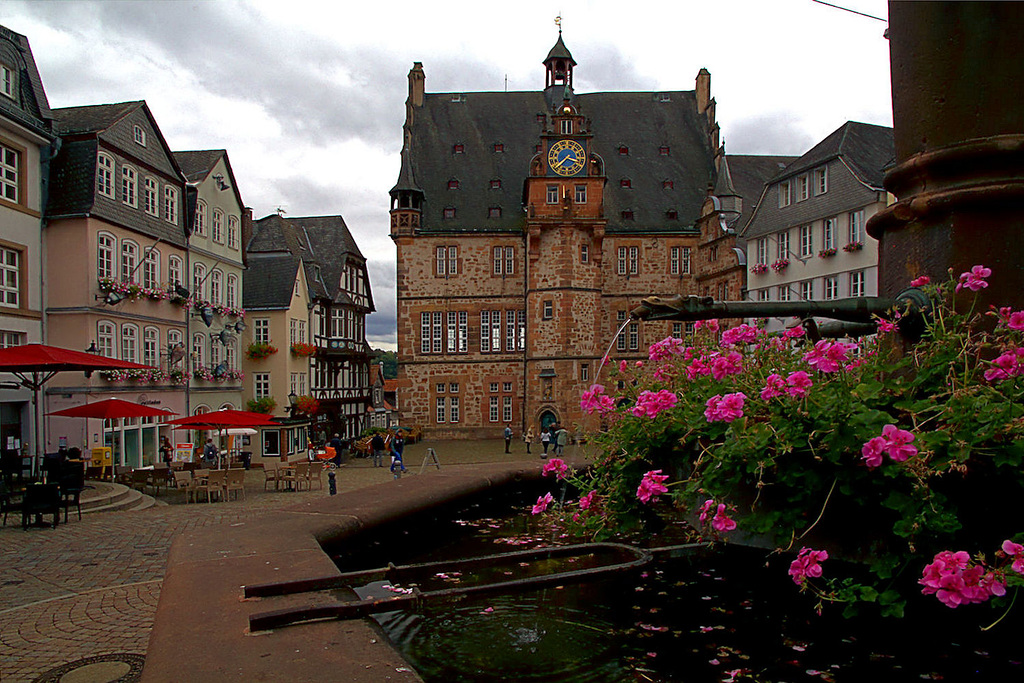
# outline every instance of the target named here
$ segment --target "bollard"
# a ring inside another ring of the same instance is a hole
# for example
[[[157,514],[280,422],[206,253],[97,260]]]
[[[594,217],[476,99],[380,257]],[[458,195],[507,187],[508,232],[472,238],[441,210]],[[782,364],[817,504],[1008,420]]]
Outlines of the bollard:
[[[337,494],[336,474],[333,470],[328,472],[329,488],[329,494],[333,496]]]

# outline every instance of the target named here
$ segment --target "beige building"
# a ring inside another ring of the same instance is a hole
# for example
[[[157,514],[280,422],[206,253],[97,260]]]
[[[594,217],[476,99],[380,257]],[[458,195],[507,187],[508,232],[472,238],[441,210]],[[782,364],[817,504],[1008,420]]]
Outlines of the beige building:
[[[49,160],[54,150],[50,110],[27,38],[0,26],[0,348],[43,341],[42,322],[42,255],[41,220]],[[16,387],[13,375],[0,375],[0,452],[14,456],[17,452],[30,453],[35,451],[35,422],[30,391]]]

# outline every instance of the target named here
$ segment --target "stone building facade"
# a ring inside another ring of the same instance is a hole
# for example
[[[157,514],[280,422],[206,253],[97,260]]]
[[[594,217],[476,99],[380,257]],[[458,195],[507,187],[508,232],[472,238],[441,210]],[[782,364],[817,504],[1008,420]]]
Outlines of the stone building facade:
[[[532,427],[535,433],[556,421],[571,429],[589,424],[579,405],[580,394],[597,380],[606,354],[611,362],[645,360],[649,343],[686,331],[678,324],[628,322],[630,309],[649,294],[699,294],[701,278],[714,272],[706,287],[723,283],[726,296],[740,298],[744,272],[733,226],[713,191],[724,159],[707,70],[699,71],[693,91],[574,93],[574,60],[560,37],[544,61],[545,89],[537,92],[426,93],[422,63],[410,70],[401,172],[391,195],[391,235],[397,246],[398,379],[402,426],[418,426],[434,438],[497,437],[510,422],[517,435]],[[703,252],[717,246],[723,260],[705,268]]]

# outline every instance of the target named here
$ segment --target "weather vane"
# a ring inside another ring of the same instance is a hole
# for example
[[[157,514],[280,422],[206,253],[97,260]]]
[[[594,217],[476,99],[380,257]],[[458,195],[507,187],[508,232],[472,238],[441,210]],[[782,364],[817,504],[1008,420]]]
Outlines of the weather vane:
[[[560,13],[554,20],[555,24],[559,27],[558,28],[560,35],[562,31],[561,27],[561,23],[562,19],[560,15]]]

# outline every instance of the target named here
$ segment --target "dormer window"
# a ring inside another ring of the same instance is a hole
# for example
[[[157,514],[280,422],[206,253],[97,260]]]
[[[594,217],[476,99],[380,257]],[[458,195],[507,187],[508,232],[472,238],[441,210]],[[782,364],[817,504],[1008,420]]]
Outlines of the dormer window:
[[[621,178],[620,181],[620,187],[625,188],[631,188],[631,179],[627,178]]]
[[[666,218],[673,221],[678,219],[678,213],[675,209],[670,209],[666,211]]]
[[[464,144],[460,143],[453,144],[453,154],[460,154],[464,153]]]
[[[662,181],[662,185],[663,189],[673,189],[674,187],[674,181],[666,179]]]
[[[543,146],[540,144],[539,144],[535,146],[535,152],[538,153],[542,152]]]
[[[455,190],[459,189],[459,181],[456,179],[451,179],[448,181],[447,188],[450,190]]]
[[[143,147],[147,146],[146,145],[146,134],[144,129],[140,125],[135,125],[133,129],[133,138],[135,143]]]
[[[571,119],[566,119],[561,121],[561,134],[566,135],[572,134],[573,130],[573,123]]]
[[[493,146],[493,152],[497,153],[501,153],[504,152],[504,145],[501,143],[495,143]]]
[[[670,154],[670,150],[669,146],[663,146],[659,147],[659,155],[662,156],[669,156]]]
[[[454,219],[456,215],[456,211],[454,207],[445,207],[443,210],[443,219]]]
[[[536,122],[542,124],[546,123],[546,115],[542,113],[538,113],[536,116]]]
[[[0,63],[0,93],[9,98],[15,99],[16,83],[16,75],[14,71],[6,65]]]
[[[621,216],[623,220],[634,220],[634,212],[630,209],[626,209],[621,212]]]
[[[488,210],[488,218],[495,219],[501,218],[502,212],[501,207],[490,207]]]
[[[502,185],[502,181],[499,179],[492,179],[490,182],[490,188],[493,189],[501,189]]]
[[[629,152],[629,150],[628,146],[622,145],[621,144],[618,148],[618,154],[621,156],[628,156]]]

